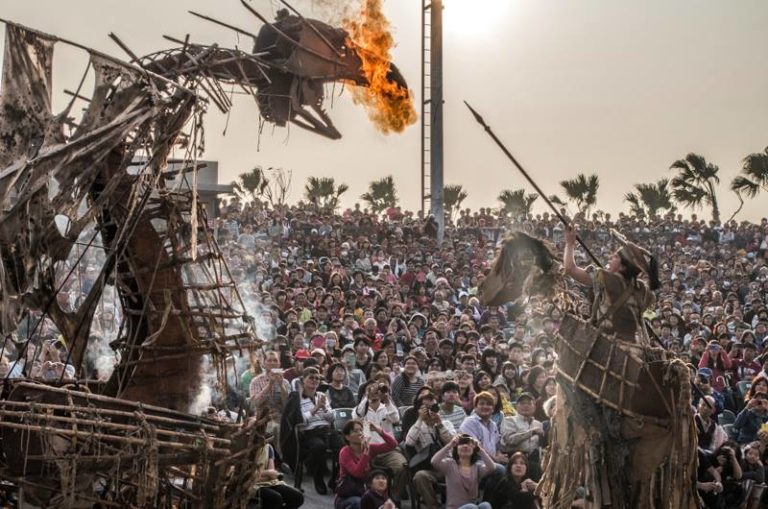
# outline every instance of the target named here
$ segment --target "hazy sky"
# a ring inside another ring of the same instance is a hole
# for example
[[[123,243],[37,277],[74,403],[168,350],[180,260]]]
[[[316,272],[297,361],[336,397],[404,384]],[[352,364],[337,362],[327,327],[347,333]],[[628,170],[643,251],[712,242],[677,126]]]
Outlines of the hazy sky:
[[[467,207],[496,206],[499,190],[521,188],[525,183],[465,110],[462,99],[472,103],[549,194],[562,191],[557,182],[581,172],[599,174],[600,182],[599,207],[614,212],[627,209],[622,197],[634,183],[654,181],[670,173],[669,164],[693,150],[721,167],[721,197],[723,217],[728,218],[738,203],[727,187],[747,154],[762,151],[768,143],[768,5],[765,0],[643,0],[445,0],[445,182],[462,184],[468,191]],[[420,189],[420,147],[418,123],[401,135],[383,136],[374,129],[363,109],[354,105],[346,92],[326,105],[344,139],[333,142],[298,129],[266,129],[257,148],[258,110],[251,98],[237,98],[226,136],[221,136],[227,118],[212,108],[207,117],[207,158],[220,160],[220,181],[229,181],[256,164],[294,169],[293,198],[298,198],[307,176],[332,176],[351,185],[343,204],[352,204],[372,180],[391,173],[395,177],[404,206],[417,208]],[[106,35],[113,30],[137,53],[142,54],[169,47],[162,34],[231,46],[239,44],[235,34],[186,14],[188,8],[258,31],[258,22],[235,0],[65,0],[4,1],[1,17],[65,37],[121,57],[123,53]],[[420,0],[384,0],[397,43],[393,58],[418,98],[420,83]],[[57,45],[55,89],[75,88],[86,62],[82,54]],[[756,219],[766,214],[767,193],[746,205],[741,217]],[[270,0],[253,0],[253,6],[271,18],[275,4]],[[313,16],[310,0],[294,0],[307,16]],[[63,105],[63,95],[54,104]]]

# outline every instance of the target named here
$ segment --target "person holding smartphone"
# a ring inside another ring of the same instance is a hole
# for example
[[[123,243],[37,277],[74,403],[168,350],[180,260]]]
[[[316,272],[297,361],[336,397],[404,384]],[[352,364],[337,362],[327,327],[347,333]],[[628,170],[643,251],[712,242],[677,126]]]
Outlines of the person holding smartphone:
[[[725,379],[726,371],[732,370],[732,361],[730,357],[716,340],[710,340],[699,362],[698,368],[709,368],[712,373],[712,388],[721,393],[725,387]]]
[[[745,444],[753,442],[757,439],[757,435],[762,425],[768,421],[768,399],[766,399],[766,394],[758,392],[749,400],[746,406],[737,416],[732,429],[732,434],[736,439],[739,444]]]
[[[324,478],[328,448],[335,450],[341,449],[332,428],[334,414],[330,406],[326,395],[317,391],[321,380],[320,372],[314,367],[304,368],[302,376],[302,389],[291,393],[282,414],[280,434],[282,457],[292,468],[296,468],[296,461],[303,461],[313,476],[315,489],[320,496],[327,494]],[[299,437],[300,454],[297,454],[294,438],[294,427],[302,425]],[[331,479],[335,479],[335,473],[331,473]]]
[[[394,426],[399,425],[400,421],[399,411],[393,402],[389,394],[389,386],[383,382],[371,382],[366,389],[366,394],[356,408],[355,413],[357,417],[361,418],[365,426],[366,439],[372,444],[378,444],[385,443],[385,438],[376,430],[382,430],[394,437]],[[373,466],[387,470],[393,474],[393,498],[399,501],[404,493],[407,485],[407,460],[398,448],[391,451],[380,453],[372,462]]]

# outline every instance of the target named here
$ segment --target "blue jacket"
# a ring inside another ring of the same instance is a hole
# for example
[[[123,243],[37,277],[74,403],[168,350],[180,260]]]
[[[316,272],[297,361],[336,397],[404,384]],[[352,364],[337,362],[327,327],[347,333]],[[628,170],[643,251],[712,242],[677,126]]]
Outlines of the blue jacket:
[[[745,407],[737,416],[733,426],[733,434],[739,444],[745,444],[757,440],[757,434],[762,424],[768,421],[768,414],[760,415]]]

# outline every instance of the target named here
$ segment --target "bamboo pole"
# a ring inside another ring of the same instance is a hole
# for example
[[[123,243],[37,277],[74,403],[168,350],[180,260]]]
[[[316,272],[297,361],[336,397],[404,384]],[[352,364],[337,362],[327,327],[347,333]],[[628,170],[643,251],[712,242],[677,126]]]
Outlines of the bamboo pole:
[[[2,422],[0,425],[2,427],[24,431],[47,433],[82,438],[91,438],[118,443],[133,445],[147,445],[148,440],[140,438],[127,437],[100,433],[80,431],[68,429],[54,428],[43,426],[29,425],[6,422]],[[156,440],[152,440],[160,448],[165,448],[177,450],[199,450],[201,446],[192,444],[186,444]],[[220,455],[225,456],[230,454],[229,449],[211,448],[206,448],[208,454]]]
[[[198,417],[187,413],[158,406],[145,404],[140,402],[120,399],[99,395],[82,393],[82,392],[52,387],[30,382],[19,382],[17,386],[40,392],[52,392],[65,395],[70,395],[88,401],[96,401],[132,407],[143,412],[150,411],[158,412],[162,414],[172,415],[183,418],[188,421],[204,422],[202,417]],[[216,424],[212,421],[206,419],[208,424]]]
[[[0,416],[6,417],[14,417],[25,420],[39,420],[54,421],[89,426],[108,428],[130,432],[137,432],[142,431],[142,427],[137,425],[123,424],[113,422],[62,416],[53,414],[45,414],[33,412],[24,412],[5,410],[0,410]],[[212,441],[218,443],[223,446],[231,446],[231,441],[226,439],[173,431],[160,428],[155,428],[154,432],[159,435],[197,440],[199,439]],[[0,427],[4,427],[5,419],[0,422]]]
[[[7,400],[0,402],[0,407],[11,406],[17,407],[36,408],[46,410],[60,410],[83,413],[93,413],[99,415],[106,415],[122,417],[135,418],[137,413],[96,407],[84,407],[54,404],[16,401]],[[174,426],[198,429],[203,429],[215,432],[222,431],[219,426],[203,423],[198,423],[148,414],[143,414],[142,418],[148,421],[164,423]]]

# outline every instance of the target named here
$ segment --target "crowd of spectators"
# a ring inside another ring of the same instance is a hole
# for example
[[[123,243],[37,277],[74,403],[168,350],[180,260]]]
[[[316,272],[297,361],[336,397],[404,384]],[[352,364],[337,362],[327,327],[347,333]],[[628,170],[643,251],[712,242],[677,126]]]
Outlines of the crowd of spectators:
[[[526,305],[482,306],[476,294],[508,230],[518,229],[550,242],[561,253],[565,230],[551,213],[512,219],[488,209],[463,210],[447,226],[443,243],[437,243],[435,221],[394,207],[378,215],[356,206],[337,215],[305,204],[272,208],[233,201],[222,205],[220,217],[211,225],[245,303],[267,345],[241,368],[236,385],[253,412],[268,410],[275,439],[270,456],[296,469],[306,465],[318,493],[335,492],[336,508],[398,507],[404,496],[418,496],[425,507],[476,508],[533,507],[556,385],[554,338],[563,311],[554,302],[533,297]],[[662,283],[655,306],[644,313],[663,344],[694,369],[693,396],[700,447],[699,490],[709,507],[731,507],[747,494],[750,483],[762,484],[768,448],[768,348],[763,349],[768,330],[768,221],[721,224],[677,215],[649,218],[602,214],[574,217],[583,238],[601,260],[616,249],[609,231],[615,229],[658,255]],[[341,409],[350,411],[342,426],[336,426]],[[588,316],[591,304],[586,297],[580,311]],[[588,508],[588,492],[575,505]],[[279,498],[281,489],[269,492],[270,501]],[[0,370],[14,363],[5,355]],[[105,331],[117,330],[106,319]]]
[[[258,317],[261,336],[271,338],[268,358],[295,393],[303,391],[300,379],[308,367],[316,369],[326,382],[318,388],[329,396],[328,433],[332,434],[333,409],[354,408],[351,432],[361,430],[367,453],[354,455],[355,477],[362,484],[370,470],[389,474],[390,498],[396,505],[404,495],[408,478],[425,507],[460,507],[481,502],[477,487],[486,479],[485,500],[516,501],[511,507],[532,507],[556,384],[554,338],[562,312],[554,303],[533,298],[526,306],[483,307],[477,298],[478,287],[491,265],[507,230],[519,229],[551,242],[557,251],[563,247],[563,226],[549,213],[513,220],[488,210],[464,211],[446,227],[445,241],[438,244],[433,220],[392,208],[379,216],[357,207],[336,215],[305,206],[271,209],[233,203],[224,206],[215,228],[245,299]],[[735,477],[727,450],[744,463],[737,483],[744,492],[744,471],[761,472],[768,436],[760,428],[768,419],[768,411],[754,402],[768,392],[768,361],[762,346],[768,332],[768,268],[765,263],[768,223],[718,223],[677,215],[648,219],[624,215],[594,214],[590,219],[576,217],[583,238],[601,259],[616,249],[610,234],[612,227],[658,254],[662,284],[655,307],[645,313],[664,345],[693,367],[696,390],[694,394],[702,456],[699,488],[710,504],[734,503],[724,478]],[[240,385],[253,404],[260,405],[262,384],[255,381]],[[336,485],[337,507],[356,507],[363,492],[341,497]],[[461,471],[471,444],[477,468]],[[325,492],[322,468],[312,471],[318,492]],[[311,423],[316,404],[307,400],[308,414],[295,424]],[[360,453],[359,438],[345,434],[347,446]],[[331,487],[353,470],[342,466],[340,476],[331,479]],[[337,455],[337,449],[328,440],[322,454]],[[274,407],[273,415],[285,425],[286,415]],[[724,413],[735,417],[731,424],[719,425]],[[585,298],[582,312],[588,315],[590,304]],[[706,433],[715,434],[707,447]],[[756,399],[746,393],[750,383]],[[401,447],[389,449],[393,438]],[[741,454],[744,448],[760,453]]]

